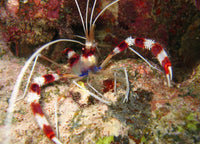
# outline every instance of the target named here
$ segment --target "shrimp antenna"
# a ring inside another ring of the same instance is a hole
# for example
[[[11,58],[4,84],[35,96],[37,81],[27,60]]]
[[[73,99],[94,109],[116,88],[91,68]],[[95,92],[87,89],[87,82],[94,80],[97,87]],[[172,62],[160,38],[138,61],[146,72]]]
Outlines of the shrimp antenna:
[[[78,44],[84,45],[84,44],[78,41],[70,39],[59,39],[48,43],[39,48],[36,52],[31,55],[31,56],[26,62],[18,76],[13,89],[11,96],[9,100],[9,105],[8,105],[6,118],[4,123],[6,131],[5,130],[5,135],[7,138],[5,142],[6,144],[9,143],[10,143],[11,128],[11,124],[13,117],[14,110],[15,106],[16,99],[18,95],[21,84],[24,76],[29,66],[32,62],[43,50],[48,48],[49,46],[54,44],[58,42],[65,42],[63,41],[69,42],[80,43]]]
[[[86,13],[85,23],[86,27],[86,31],[88,32],[88,25],[87,20],[88,22],[87,18],[88,20],[88,10],[89,4],[89,0],[87,0]]]
[[[99,17],[106,9],[119,1],[121,0],[116,0],[112,2],[102,9],[101,11],[96,17],[92,24],[92,25],[96,25],[95,24],[96,21]]]
[[[79,5],[77,1],[78,0],[75,0],[76,5],[81,19],[83,28],[84,30],[85,35],[86,33],[86,29],[83,18]]]
[[[94,11],[94,10],[96,3],[97,0],[95,0],[92,8],[90,19],[90,29],[92,24],[92,19]]]

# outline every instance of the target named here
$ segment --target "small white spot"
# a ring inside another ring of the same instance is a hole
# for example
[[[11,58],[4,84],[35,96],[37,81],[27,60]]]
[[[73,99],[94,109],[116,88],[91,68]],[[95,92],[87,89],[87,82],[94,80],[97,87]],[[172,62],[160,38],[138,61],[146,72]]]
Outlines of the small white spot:
[[[73,51],[69,51],[68,53],[68,57],[69,59],[76,53]]]
[[[133,46],[135,43],[135,39],[130,36],[131,37],[126,38],[125,41],[129,46]]]
[[[91,66],[97,65],[96,64],[96,57],[93,55],[92,55],[88,57],[88,61],[89,61]]]
[[[35,101],[39,101],[40,97],[41,96],[34,92],[29,92],[27,96],[28,96],[27,102],[31,103]]]
[[[113,51],[115,54],[121,53],[120,52],[119,47],[115,47]]]
[[[86,47],[91,47],[92,45],[92,43],[90,42],[86,42],[85,46],[86,44]]]
[[[167,58],[167,55],[165,51],[164,50],[163,48],[162,51],[157,55],[157,59],[158,59],[161,65],[162,65],[162,61],[163,61],[166,56]]]
[[[57,139],[59,138],[53,137],[52,140],[54,142],[57,144],[63,144]]]
[[[37,122],[41,129],[43,129],[43,125],[46,124],[44,125],[49,125],[49,124],[46,118],[44,117],[46,116],[42,116],[36,113],[35,117],[37,121]]]
[[[171,86],[170,81],[170,74],[168,74],[166,75],[168,86],[169,88]]]
[[[173,79],[173,75],[172,68],[170,65],[168,68],[169,69],[170,79],[171,81]]]
[[[28,0],[23,0],[21,1],[25,4],[28,3]]]
[[[35,78],[34,79],[34,83],[36,83],[41,87],[43,84],[44,86],[45,80],[43,77],[37,77]]]
[[[59,80],[59,78],[60,78],[58,74],[52,74],[55,79],[55,81]]]
[[[155,41],[150,39],[145,39],[144,45],[146,49],[151,50],[152,47],[155,43]]]

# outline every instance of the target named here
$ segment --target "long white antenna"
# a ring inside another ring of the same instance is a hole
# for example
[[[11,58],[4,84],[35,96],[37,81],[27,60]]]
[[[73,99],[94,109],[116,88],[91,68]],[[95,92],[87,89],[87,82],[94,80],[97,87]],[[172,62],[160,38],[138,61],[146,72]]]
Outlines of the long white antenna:
[[[74,36],[85,40],[86,38],[86,37],[78,35],[74,35]]]
[[[95,0],[92,8],[90,19],[90,29],[92,24],[92,19],[94,11],[94,10],[96,3],[97,0]]]
[[[76,5],[81,19],[84,31],[85,34],[86,32],[86,30],[83,18],[79,5],[77,1],[78,0],[75,0]]]
[[[85,23],[86,27],[86,31],[88,31],[88,25],[87,21],[88,17],[88,10],[89,4],[89,0],[87,0],[86,13]]]
[[[96,17],[92,24],[93,25],[94,25],[96,21],[99,17],[106,9],[119,1],[121,0],[116,0],[114,1],[106,6],[106,8],[105,6],[103,10],[101,10],[101,11]]]
[[[29,66],[32,62],[38,55],[39,54],[45,49],[49,47],[49,46],[58,42],[65,42],[63,41],[69,42],[73,42],[78,43],[82,45],[84,45],[84,44],[78,41],[70,39],[59,39],[48,43],[39,48],[36,52],[31,55],[31,56],[26,62],[18,76],[13,89],[11,96],[9,100],[9,105],[7,109],[7,113],[6,118],[4,123],[5,127],[6,130],[4,134],[5,134],[6,140],[5,139],[4,144],[8,144],[10,143],[11,127],[11,123],[13,118],[13,114],[15,106],[16,99],[18,95],[19,91],[24,75],[27,70]]]

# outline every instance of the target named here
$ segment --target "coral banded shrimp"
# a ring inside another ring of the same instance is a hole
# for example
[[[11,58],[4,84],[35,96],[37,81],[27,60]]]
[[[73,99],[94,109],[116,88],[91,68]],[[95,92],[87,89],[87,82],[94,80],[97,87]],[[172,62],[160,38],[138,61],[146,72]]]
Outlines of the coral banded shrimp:
[[[151,51],[158,60],[160,64],[164,69],[167,81],[169,87],[171,86],[172,74],[172,68],[171,63],[163,47],[158,43],[153,40],[144,38],[134,38],[130,36],[123,41],[113,49],[100,66],[98,66],[97,58],[95,54],[96,52],[97,44],[94,38],[95,23],[104,11],[109,7],[119,2],[119,0],[115,0],[102,9],[98,15],[93,20],[93,15],[95,7],[97,0],[94,0],[89,22],[88,21],[88,14],[89,0],[87,0],[86,12],[85,23],[77,0],[75,0],[76,5],[81,18],[81,23],[82,21],[83,28],[85,35],[84,40],[85,38],[85,44],[75,40],[69,39],[62,39],[56,40],[46,44],[38,49],[27,61],[20,74],[16,83],[10,100],[11,104],[10,103],[8,110],[7,123],[8,125],[11,120],[13,109],[12,103],[16,101],[15,100],[18,93],[21,81],[25,72],[28,67],[32,62],[32,61],[36,62],[38,57],[41,55],[40,53],[51,45],[60,42],[72,42],[81,44],[83,46],[81,55],[77,54],[75,51],[70,48],[66,48],[63,52],[69,59],[69,65],[71,69],[72,73],[56,74],[46,74],[42,76],[34,78],[33,82],[30,85],[29,91],[27,95],[29,104],[30,102],[30,107],[37,122],[39,126],[43,131],[46,136],[52,141],[57,144],[61,144],[60,140],[56,136],[55,132],[54,132],[45,116],[39,101],[41,97],[41,87],[48,84],[59,80],[63,78],[74,79],[73,82],[74,84],[87,92],[92,96],[103,103],[110,105],[111,103],[109,100],[102,98],[91,92],[86,89],[78,84],[77,81],[89,75],[89,73],[94,73],[102,71],[108,63],[112,57],[122,52],[127,49],[128,49],[135,53],[139,56],[149,64],[143,57],[132,48],[132,46],[136,46]],[[128,88],[126,94],[124,102],[128,101],[128,93],[129,89]],[[31,73],[29,79],[27,83],[27,88],[32,75]],[[126,76],[126,69],[124,69]],[[127,83],[127,87],[129,87],[128,82]],[[24,93],[26,95],[26,89]]]

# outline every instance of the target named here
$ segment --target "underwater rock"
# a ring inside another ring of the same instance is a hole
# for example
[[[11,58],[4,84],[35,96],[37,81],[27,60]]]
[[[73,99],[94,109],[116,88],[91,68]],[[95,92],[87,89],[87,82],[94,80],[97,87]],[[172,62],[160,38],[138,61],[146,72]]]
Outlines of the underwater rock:
[[[10,11],[11,15],[17,16],[16,15],[19,9],[19,0],[8,0],[6,6],[6,7],[9,13]]]
[[[199,30],[200,24],[200,19],[198,19],[192,23],[188,28],[185,34],[182,36],[181,41],[181,47],[179,51],[180,56],[184,57],[184,64],[188,67],[192,67],[197,65],[200,61],[200,42],[199,44],[200,38],[200,28]]]
[[[70,80],[65,80],[46,86],[41,90],[42,96],[40,101],[43,109],[54,130],[55,115],[55,103],[57,100],[58,108],[58,114],[60,137],[61,142],[72,144],[80,142],[85,143],[93,143],[109,141],[113,144],[118,142],[125,143],[175,143],[183,142],[192,143],[198,143],[200,138],[199,133],[200,126],[199,119],[200,109],[199,111],[200,102],[199,91],[200,93],[199,78],[199,67],[194,72],[190,79],[182,83],[172,85],[175,87],[168,88],[163,73],[153,70],[145,63],[140,60],[126,59],[124,60],[114,61],[99,73],[89,76],[88,82],[106,97],[113,101],[114,105],[108,106],[96,100],[86,98],[90,95],[85,95],[85,92],[72,84]],[[38,127],[37,123],[33,120],[33,116],[26,99],[16,102],[16,106],[12,126],[11,143],[49,143],[49,140]],[[24,59],[18,59],[4,55],[0,60],[0,86],[2,98],[0,102],[1,107],[0,110],[1,115],[0,120],[2,129],[4,128],[3,123],[5,117],[5,113],[9,101],[8,100],[17,75],[25,62]],[[126,85],[124,78],[124,72],[120,70],[117,71],[117,90],[116,95],[113,91],[112,81],[110,79],[114,80],[113,70],[120,67],[127,67],[130,85],[129,102],[123,103]],[[37,63],[36,71],[34,73],[34,77],[53,72],[50,68],[39,63]],[[26,82],[24,78],[18,99],[23,92]],[[87,79],[82,79],[80,84],[87,87]],[[0,135],[0,140],[3,140],[2,135]],[[28,70],[26,78],[30,72]],[[105,86],[107,89],[104,94]],[[108,80],[109,84],[106,81]]]

